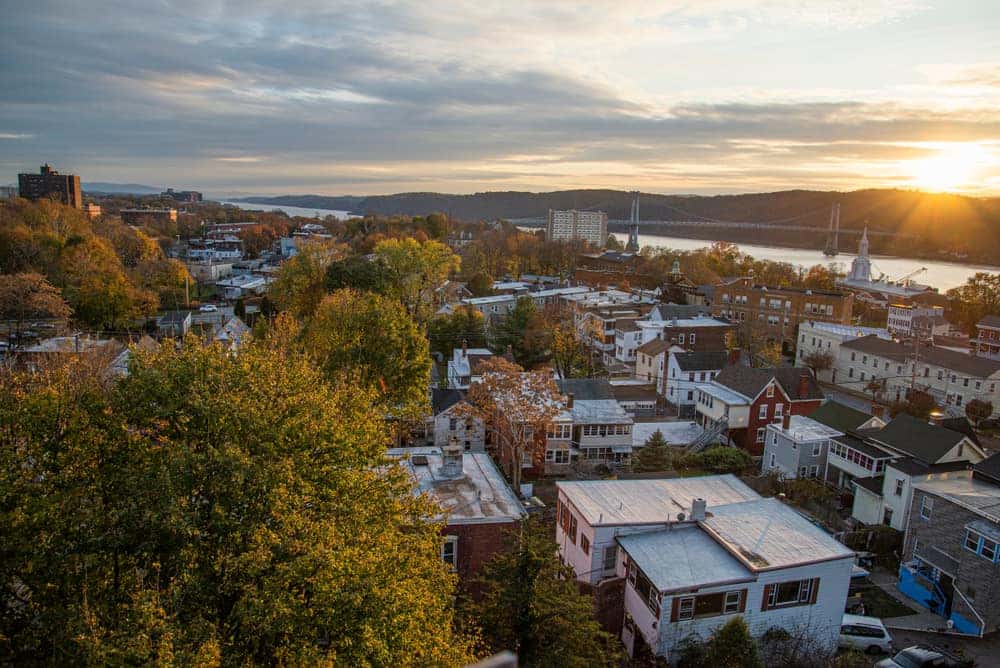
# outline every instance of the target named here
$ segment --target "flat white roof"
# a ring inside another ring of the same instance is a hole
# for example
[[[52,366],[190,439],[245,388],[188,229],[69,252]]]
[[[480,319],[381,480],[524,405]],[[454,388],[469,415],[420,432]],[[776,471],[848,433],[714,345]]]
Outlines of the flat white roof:
[[[816,330],[830,333],[839,336],[848,336],[856,338],[871,335],[875,335],[882,339],[889,340],[892,338],[886,328],[867,327],[815,321],[806,321],[802,323]]]
[[[415,448],[394,448],[387,451],[388,457],[401,460],[400,465],[406,468],[416,483],[415,493],[427,493],[443,510],[448,524],[472,524],[510,521],[520,519],[526,515],[524,508],[496,467],[488,454],[464,452],[463,457],[463,475],[459,478],[449,478],[440,474],[442,459],[440,448],[430,447]],[[426,460],[426,464],[414,463],[415,456],[419,461]]]
[[[675,445],[686,445],[697,439],[704,431],[695,421],[665,421],[661,422],[635,422],[632,430],[633,448],[641,447],[657,430],[661,431],[668,444]]]
[[[855,553],[787,505],[773,498],[760,498],[750,501],[713,506],[709,500],[706,519],[700,524],[751,570],[762,571],[842,558],[852,557]]]
[[[805,416],[797,415],[791,415],[789,421],[789,426],[787,430],[783,428],[781,423],[773,423],[768,425],[768,429],[773,429],[799,443],[823,440],[843,435],[842,432]]]
[[[664,523],[676,521],[679,513],[690,516],[693,499],[704,498],[709,506],[759,499],[759,495],[732,474],[684,478],[636,480],[558,481],[557,488],[591,526]]]
[[[730,405],[747,404],[750,399],[739,393],[717,384],[702,384],[696,386],[697,389],[706,393]]]
[[[617,541],[660,592],[670,592],[674,590],[752,580],[755,575],[707,533],[695,524],[686,524],[666,529],[618,537]]]

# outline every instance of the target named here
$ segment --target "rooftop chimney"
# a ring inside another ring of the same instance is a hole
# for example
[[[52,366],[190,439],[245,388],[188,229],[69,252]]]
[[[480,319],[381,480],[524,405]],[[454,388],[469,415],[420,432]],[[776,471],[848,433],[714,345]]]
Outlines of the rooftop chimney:
[[[884,415],[885,409],[882,405],[876,403],[872,403],[871,413],[873,416],[881,419]]]
[[[788,431],[790,427],[790,421],[791,413],[784,413],[782,420],[782,426],[783,430]]]
[[[571,392],[567,394],[567,407],[569,408],[573,408],[574,404],[575,394]]]
[[[439,470],[439,474],[445,478],[458,478],[462,476],[463,472],[463,450],[456,437],[452,436],[447,445],[441,448],[442,464]]]
[[[695,498],[692,503],[692,511],[690,517],[690,521],[704,521],[706,517],[706,501],[701,498]]]
[[[809,391],[809,384],[810,378],[808,374],[802,373],[799,378],[798,391],[798,399],[804,399],[808,397]]]

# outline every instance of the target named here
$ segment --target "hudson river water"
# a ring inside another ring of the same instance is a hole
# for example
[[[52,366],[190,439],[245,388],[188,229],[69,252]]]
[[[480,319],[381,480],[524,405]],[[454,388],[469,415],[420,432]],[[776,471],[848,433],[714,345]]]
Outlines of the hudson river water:
[[[961,285],[976,272],[1000,272],[1000,266],[984,266],[886,256],[872,256],[873,278],[885,274],[890,281],[897,279],[914,270],[925,267],[926,271],[913,277],[914,281],[937,288],[942,292]],[[739,243],[739,250],[756,258],[790,263],[797,266],[808,267],[818,264],[836,263],[841,271],[848,271],[855,254],[841,253],[834,258],[828,258],[820,251]],[[222,204],[231,204],[247,210],[281,210],[292,216],[321,217],[331,215],[344,219],[353,216],[349,212],[278,205],[223,201]],[[693,250],[709,246],[713,241],[656,235],[639,234],[640,246],[664,247],[679,250]],[[628,235],[619,232],[615,235],[623,243]],[[524,229],[535,231],[538,227],[525,227]]]

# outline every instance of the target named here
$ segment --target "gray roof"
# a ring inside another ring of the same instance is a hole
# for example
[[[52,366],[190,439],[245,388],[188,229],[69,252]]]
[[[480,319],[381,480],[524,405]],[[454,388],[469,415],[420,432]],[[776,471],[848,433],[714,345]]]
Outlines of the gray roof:
[[[740,365],[732,365],[723,368],[714,380],[723,385],[752,399],[758,395],[767,385],[773,379],[779,383],[790,400],[812,400],[825,398],[809,369],[803,367],[753,368]],[[808,376],[806,396],[798,397],[799,380],[802,376]]]
[[[1000,361],[981,358],[939,346],[921,346],[919,350],[919,362],[937,366],[978,378],[987,378],[1000,370]],[[880,338],[874,334],[843,342],[841,347],[889,359],[898,362],[906,362],[911,360],[914,352],[912,346]]]
[[[825,398],[811,371],[804,367],[779,367],[771,370],[776,380],[780,383],[791,400],[812,400]],[[799,396],[799,382],[804,375],[807,379],[805,396]]]
[[[859,478],[852,481],[854,485],[863,489],[877,496],[882,496],[884,476],[879,476],[875,477]]]
[[[993,328],[1000,328],[1000,315],[989,314],[985,316],[978,321],[977,325]]]
[[[874,459],[890,459],[895,455],[868,442],[867,441],[852,434],[845,434],[832,439]]]
[[[613,392],[612,387],[608,380],[604,379],[566,379],[557,381],[557,385],[561,393],[565,395],[573,394],[575,400],[614,400],[615,396]]]
[[[432,388],[432,395],[431,399],[432,409],[432,414],[436,416],[464,399],[463,393],[456,389],[452,389]]]
[[[713,507],[709,504],[707,519],[701,524],[751,570],[763,571],[843,558],[853,558],[855,553],[797,512],[777,499],[767,498]]]
[[[711,352],[699,352],[677,353],[674,356],[679,368],[684,371],[721,370],[726,366],[728,359],[728,354],[724,351],[713,351]]]
[[[866,413],[832,400],[828,400],[817,409],[808,415],[809,418],[842,432],[846,432],[858,428],[873,417]]]
[[[753,580],[753,574],[706,532],[692,523],[669,529],[618,537],[617,541],[660,592]]]
[[[658,523],[676,520],[679,513],[690,515],[694,498],[702,498],[711,506],[760,498],[758,494],[732,474],[685,478],[634,480],[558,481],[557,486],[590,526]]]
[[[900,413],[882,429],[872,434],[870,438],[930,464],[936,463],[962,440],[968,438],[964,434],[930,424],[925,421],[905,413]]]
[[[936,495],[983,516],[994,522],[1000,522],[1000,486],[974,478],[970,474],[964,475],[957,474],[946,478],[937,478],[920,482],[915,485],[916,488]]]
[[[979,462],[973,466],[974,472],[979,475],[993,480],[1000,484],[1000,453],[994,453],[989,457]]]
[[[655,385],[649,384],[627,384],[623,385],[611,385],[613,397],[619,402],[628,401],[656,401],[658,396]]]
[[[188,311],[184,311],[174,310],[175,311],[170,311],[162,315],[159,320],[159,324],[181,324],[192,314]]]
[[[654,357],[668,350],[671,346],[670,342],[659,338],[655,338],[637,347],[637,352]]]
[[[908,475],[913,476],[925,475],[931,473],[939,473],[965,470],[969,468],[968,461],[949,462],[938,464],[929,464],[912,457],[903,457],[891,462],[887,465]]]

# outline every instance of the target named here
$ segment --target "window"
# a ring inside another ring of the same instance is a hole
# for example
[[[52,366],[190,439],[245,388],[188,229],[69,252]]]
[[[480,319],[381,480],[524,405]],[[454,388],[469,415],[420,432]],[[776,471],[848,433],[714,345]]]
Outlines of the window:
[[[887,507],[884,509],[883,522],[884,525],[891,526],[892,519],[893,515],[893,510]]]
[[[775,385],[771,384],[767,387],[766,397],[770,398],[774,396],[774,386]]]
[[[921,518],[926,520],[930,520],[932,516],[933,504],[933,498],[929,496],[925,495],[922,499],[921,504],[920,514]]]
[[[758,428],[756,436],[756,443],[765,443],[765,428]]]
[[[603,557],[603,567],[606,571],[615,569],[617,556],[617,545],[611,545],[604,548]]]
[[[452,570],[455,570],[457,565],[457,552],[458,536],[447,536],[442,544],[441,551],[441,557],[444,562],[450,566]]]
[[[810,468],[810,477],[814,478],[818,477],[819,468],[818,465],[811,465]]]
[[[767,419],[768,413],[768,404],[762,404],[759,408],[759,419]]]
[[[585,553],[583,554],[589,555],[590,551],[590,543],[589,538],[585,535],[581,534],[580,539],[580,544],[581,550]]]
[[[680,600],[678,612],[678,619],[683,620],[692,619],[694,615],[695,603],[695,597],[685,597]]]
[[[970,529],[966,529],[964,545],[966,549],[983,557],[992,562],[997,560],[998,550],[998,543]]]
[[[800,478],[804,478],[807,477],[808,473],[808,467],[806,466],[801,466],[799,469],[798,474]]]
[[[684,333],[680,333],[678,336],[678,341],[680,344],[684,344],[685,342],[686,335]]]
[[[695,333],[691,333],[689,336],[689,344],[694,347],[695,341]]]
[[[448,426],[449,431],[455,431],[457,426],[457,419],[455,418],[449,418],[449,428]]]
[[[777,432],[772,432],[771,435],[771,444],[776,446],[777,444]]]
[[[765,589],[767,595],[762,606],[762,610],[815,603],[818,586],[818,579],[805,580],[785,582],[776,584],[766,585]]]
[[[659,615],[659,592],[641,570],[633,563],[629,563],[630,575],[629,579],[633,584],[635,591],[642,598],[649,609],[657,616]],[[633,581],[632,570],[636,571]]]
[[[902,496],[904,485],[904,479],[896,479],[895,490],[895,496]]]
[[[817,443],[813,445],[812,452],[812,456],[815,457],[820,456],[821,452],[822,445],[821,443]]]
[[[774,418],[777,421],[781,420],[783,416],[783,403],[778,403],[775,405]]]
[[[776,455],[773,453],[771,453],[770,458],[770,468],[774,468],[775,467]]]

